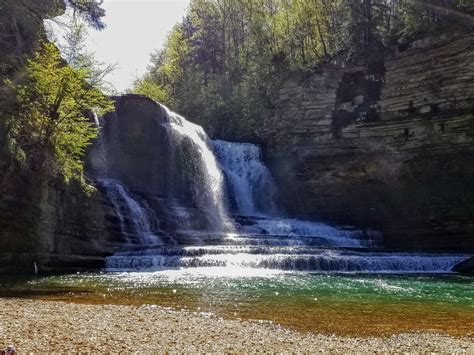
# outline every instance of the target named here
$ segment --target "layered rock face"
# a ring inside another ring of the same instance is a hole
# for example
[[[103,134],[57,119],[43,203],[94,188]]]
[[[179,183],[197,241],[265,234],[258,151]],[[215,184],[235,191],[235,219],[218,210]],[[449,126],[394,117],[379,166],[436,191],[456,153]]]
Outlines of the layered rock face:
[[[380,228],[385,233],[385,247],[403,249],[474,251],[474,50],[474,35],[466,34],[448,38],[429,39],[412,43],[410,48],[395,53],[383,63],[374,63],[367,67],[323,67],[309,76],[305,74],[297,75],[284,81],[274,102],[274,114],[266,122],[262,133],[266,156],[282,192],[281,200],[291,214],[343,223]]]
[[[119,245],[121,236],[113,233],[113,211],[108,201],[97,191],[86,194],[80,185],[72,183],[67,185],[62,181],[36,176],[30,172],[13,171],[5,170],[0,175],[1,183],[0,192],[0,272],[62,272],[103,268],[105,256],[112,254]]]

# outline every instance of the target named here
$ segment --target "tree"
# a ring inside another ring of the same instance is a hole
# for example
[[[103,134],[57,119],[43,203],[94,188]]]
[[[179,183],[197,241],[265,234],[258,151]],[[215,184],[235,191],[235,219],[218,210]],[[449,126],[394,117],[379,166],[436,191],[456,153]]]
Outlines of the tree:
[[[366,65],[381,74],[383,70],[383,62],[389,46],[406,43],[423,35],[431,35],[439,31],[456,31],[466,29],[466,25],[472,29],[474,4],[470,0],[213,0],[192,0],[184,20],[175,26],[163,48],[159,53],[152,56],[150,68],[143,78],[135,83],[135,91],[163,98],[174,109],[205,126],[208,133],[226,137],[228,131],[229,138],[256,137],[262,121],[271,109],[271,95],[282,77],[292,75],[292,71],[310,71],[323,63],[332,62]]]
[[[16,93],[16,109],[10,122],[9,129],[11,136],[21,148],[32,165],[44,169],[54,167],[68,180],[72,178],[82,178],[83,166],[83,158],[86,148],[97,135],[97,129],[86,115],[91,112],[104,113],[113,109],[112,103],[98,88],[87,81],[88,73],[83,69],[74,69],[64,63],[56,46],[50,43],[43,43],[41,49],[37,51],[32,59],[28,60],[27,69],[27,80],[21,84],[8,83]]]
[[[113,72],[116,68],[116,63],[112,64],[106,64],[98,61],[95,57],[94,53],[87,50],[86,43],[88,36],[88,30],[86,24],[73,13],[69,22],[65,24],[65,31],[62,40],[56,40],[54,41],[59,48],[62,56],[70,66],[76,69],[81,69],[87,71],[87,81],[93,85],[99,87],[104,91],[111,94],[116,92],[115,87],[106,80],[107,76]]]
[[[132,93],[145,95],[154,100],[163,104],[168,105],[170,104],[170,98],[165,89],[161,86],[153,81],[149,78],[145,76],[144,78],[138,79],[134,82],[134,87],[131,91]]]
[[[99,29],[104,27],[101,18],[105,15],[105,11],[100,7],[102,1],[96,0],[5,0],[0,0],[0,155],[4,153],[8,143],[8,127],[10,123],[11,112],[16,104],[14,95],[11,91],[11,85],[5,85],[7,79],[15,83],[19,83],[23,80],[26,70],[27,60],[40,46],[41,42],[46,40],[44,19],[52,19],[62,15],[66,10],[70,9],[94,27]]]
[[[94,28],[101,30],[105,28],[105,25],[101,18],[105,16],[105,10],[101,6],[104,0],[66,0],[67,5],[71,7],[75,13],[77,12],[88,24]]]

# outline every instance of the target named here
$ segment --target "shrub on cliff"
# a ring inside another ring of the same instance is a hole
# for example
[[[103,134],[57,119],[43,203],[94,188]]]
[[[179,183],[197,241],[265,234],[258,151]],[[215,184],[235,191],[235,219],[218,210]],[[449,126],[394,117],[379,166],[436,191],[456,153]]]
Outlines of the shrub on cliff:
[[[42,47],[37,51],[32,59],[28,60],[26,75],[26,79],[19,83],[7,82],[15,94],[15,106],[9,124],[9,133],[26,155],[27,160],[30,165],[50,172],[50,168],[55,168],[68,180],[74,177],[82,179],[84,149],[90,144],[92,138],[97,137],[97,130],[92,121],[86,116],[86,112],[93,112],[102,113],[113,109],[112,103],[99,89],[87,81],[88,73],[86,69],[75,69],[64,64],[56,47],[50,43],[43,43]]]

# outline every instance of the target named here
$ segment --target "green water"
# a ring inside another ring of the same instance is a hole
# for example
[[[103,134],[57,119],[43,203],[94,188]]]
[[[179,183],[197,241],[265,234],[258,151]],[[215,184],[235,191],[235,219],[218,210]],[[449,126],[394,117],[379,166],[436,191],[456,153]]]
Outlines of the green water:
[[[0,282],[2,296],[37,298],[77,302],[130,304],[135,305],[151,304],[201,312],[209,312],[229,318],[260,319],[272,321],[297,330],[360,335],[381,334],[417,330],[431,330],[461,335],[472,334],[474,321],[474,278],[452,275],[386,275],[282,273],[246,276],[207,272],[185,272],[175,271],[148,273],[108,273],[82,274],[42,277],[30,279],[5,279]]]

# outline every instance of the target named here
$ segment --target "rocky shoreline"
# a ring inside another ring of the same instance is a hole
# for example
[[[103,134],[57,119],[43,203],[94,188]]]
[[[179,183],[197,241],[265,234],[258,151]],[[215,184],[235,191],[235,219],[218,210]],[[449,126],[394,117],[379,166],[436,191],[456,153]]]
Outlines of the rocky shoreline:
[[[266,322],[230,320],[222,319],[209,314],[173,310],[154,306],[91,305],[49,301],[16,299],[0,299],[0,349],[4,349],[9,345],[13,345],[19,353],[34,352],[102,352],[253,352],[257,351],[274,352],[319,352],[323,351],[340,352],[437,352],[448,353],[463,352],[470,353],[474,352],[474,337],[454,337],[433,333],[424,333],[420,332],[396,335],[385,338],[372,338],[332,336],[315,334],[304,334],[288,330]]]

